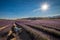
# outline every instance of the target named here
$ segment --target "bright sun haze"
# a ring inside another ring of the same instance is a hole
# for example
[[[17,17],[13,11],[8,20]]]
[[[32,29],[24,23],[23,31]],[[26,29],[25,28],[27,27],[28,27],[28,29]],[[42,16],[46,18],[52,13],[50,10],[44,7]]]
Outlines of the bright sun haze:
[[[48,4],[43,4],[41,7],[42,10],[48,10],[49,6]]]

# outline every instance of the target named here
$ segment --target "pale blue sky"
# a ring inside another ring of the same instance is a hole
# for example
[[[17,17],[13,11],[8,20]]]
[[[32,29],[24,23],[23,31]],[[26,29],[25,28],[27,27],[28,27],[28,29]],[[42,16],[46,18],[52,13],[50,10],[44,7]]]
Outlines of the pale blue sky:
[[[49,16],[60,15],[60,0],[0,0],[0,18],[4,18],[11,19],[17,18],[30,17],[45,17]],[[43,3],[48,3],[46,4],[50,5],[49,9],[45,11],[40,10],[42,9],[38,10],[36,9],[39,9]],[[33,12],[35,11],[34,10],[36,10],[38,11]]]

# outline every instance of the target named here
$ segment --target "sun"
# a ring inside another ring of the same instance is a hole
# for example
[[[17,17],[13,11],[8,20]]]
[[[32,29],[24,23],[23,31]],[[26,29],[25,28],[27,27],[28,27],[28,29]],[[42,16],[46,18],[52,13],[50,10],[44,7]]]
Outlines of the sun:
[[[42,10],[48,10],[49,6],[48,4],[43,4],[41,7]]]

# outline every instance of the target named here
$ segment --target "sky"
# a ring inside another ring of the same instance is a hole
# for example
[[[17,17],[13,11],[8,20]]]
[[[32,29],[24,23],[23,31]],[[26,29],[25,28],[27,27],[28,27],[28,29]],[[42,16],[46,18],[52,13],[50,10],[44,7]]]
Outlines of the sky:
[[[21,18],[34,17],[49,17],[53,16],[60,15],[60,0],[0,0],[0,19],[12,19]],[[44,3],[45,5],[45,3],[49,5],[49,8],[48,9],[44,11],[45,10],[41,10],[41,7]]]

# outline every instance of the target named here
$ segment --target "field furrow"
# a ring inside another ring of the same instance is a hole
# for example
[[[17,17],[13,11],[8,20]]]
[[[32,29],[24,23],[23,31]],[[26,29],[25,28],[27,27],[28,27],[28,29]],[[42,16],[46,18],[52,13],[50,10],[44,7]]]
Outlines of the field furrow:
[[[43,40],[46,36],[48,40],[60,40],[54,37],[44,33],[41,31],[36,30],[34,28],[31,28],[31,27],[22,24],[22,26],[24,29],[27,30],[30,34],[32,33],[34,35],[35,34],[36,37],[39,34],[38,38],[41,38],[42,37]],[[21,24],[19,24],[21,26]],[[31,30],[31,31],[30,30]],[[31,32],[31,33],[30,32]],[[39,36],[40,36],[40,37]]]

